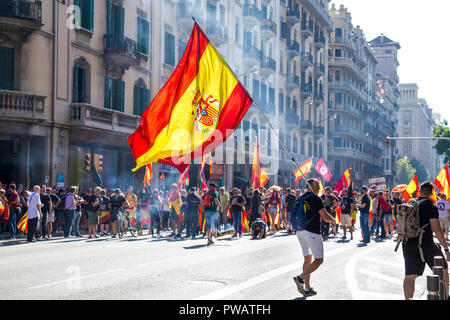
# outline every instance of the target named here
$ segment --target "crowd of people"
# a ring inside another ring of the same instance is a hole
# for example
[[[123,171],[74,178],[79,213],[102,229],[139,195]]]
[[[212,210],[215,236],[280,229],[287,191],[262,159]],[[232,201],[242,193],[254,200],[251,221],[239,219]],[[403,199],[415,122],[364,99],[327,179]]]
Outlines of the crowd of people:
[[[56,236],[97,238],[106,236],[117,237],[119,217],[133,218],[137,223],[139,236],[143,236],[145,228],[153,238],[162,238],[161,231],[171,232],[165,236],[177,239],[186,238],[207,237],[207,245],[214,244],[214,237],[231,231],[233,238],[241,238],[244,233],[250,233],[252,238],[264,239],[269,235],[274,235],[284,229],[288,235],[296,234],[302,248],[304,257],[303,274],[293,277],[298,289],[305,297],[317,294],[309,283],[311,273],[315,271],[323,261],[323,241],[339,237],[342,242],[353,241],[358,217],[363,246],[372,240],[397,239],[397,220],[400,206],[406,202],[401,193],[376,190],[377,186],[361,187],[359,192],[348,188],[337,192],[328,187],[322,190],[317,179],[309,179],[306,189],[293,189],[274,186],[269,188],[254,188],[250,187],[226,189],[210,182],[208,189],[190,188],[186,190],[173,183],[168,191],[146,188],[136,193],[131,185],[124,192],[118,188],[108,190],[98,187],[81,192],[78,187],[72,186],[67,190],[35,185],[30,193],[20,185],[10,184],[8,188],[0,186],[0,232],[9,232],[9,239],[26,236],[18,227],[18,223],[26,213],[27,217],[27,241],[48,240]],[[433,257],[442,251],[434,246],[433,235],[434,231],[446,253],[444,259],[450,260],[447,245],[450,220],[450,205],[445,194],[438,194],[439,200],[434,203],[428,198],[432,195],[433,184],[429,182],[422,184],[420,191],[420,224],[423,231],[423,243],[419,243],[421,252],[417,251],[417,241],[402,241],[406,273],[404,288],[406,297],[413,297],[415,277],[422,275],[426,262],[431,268]],[[299,205],[307,212],[303,220],[298,220]]]

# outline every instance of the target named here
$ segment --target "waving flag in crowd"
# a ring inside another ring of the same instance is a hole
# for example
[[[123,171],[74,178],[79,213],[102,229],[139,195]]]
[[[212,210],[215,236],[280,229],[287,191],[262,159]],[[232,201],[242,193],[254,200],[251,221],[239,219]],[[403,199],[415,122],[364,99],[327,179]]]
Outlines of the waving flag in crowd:
[[[410,182],[405,189],[402,194],[406,202],[410,202],[408,201],[412,198],[412,194],[415,192],[417,192],[416,198],[417,197],[419,196],[419,185],[417,173],[415,176]]]
[[[184,172],[180,175],[177,188],[179,189],[183,186],[188,186],[189,184],[189,165]]]
[[[239,124],[250,106],[253,100],[196,22],[185,51],[177,67],[165,85],[159,92],[141,117],[140,123],[137,130],[127,139],[137,166],[132,171],[137,171],[140,167],[153,162],[163,163],[177,168],[180,173],[185,171],[187,166],[193,159],[201,157],[206,147],[209,153],[223,143],[233,132]]]
[[[152,168],[152,164],[147,164],[146,166],[146,170],[143,182],[144,186],[150,186],[151,181],[153,177]]]
[[[296,178],[295,181],[297,184],[304,176],[306,177],[310,172],[311,174],[311,169],[313,161],[313,157],[310,157],[309,159],[300,165],[300,171],[297,167],[293,172]],[[303,176],[302,174],[303,172]]]
[[[17,226],[17,228],[20,230],[25,233],[28,233],[28,218],[27,211],[18,223]]]
[[[328,182],[331,180],[332,176],[329,170],[325,164],[322,158],[321,157],[317,163],[316,162],[315,168],[317,172],[321,175],[324,180]]]
[[[338,192],[338,194],[344,189],[349,187],[351,182],[351,177],[350,170],[352,169],[347,169],[341,177],[337,184],[335,186],[333,190]]]
[[[446,165],[440,172],[436,178],[434,182],[434,183],[438,188],[439,192],[445,194],[447,198],[447,202],[448,201],[450,200],[450,178],[448,165]]]
[[[261,169],[259,153],[258,138],[256,138],[253,156],[252,171],[252,173],[251,186],[256,189],[260,187],[261,185]]]
[[[268,177],[264,169],[264,168],[261,167],[261,177],[260,181],[261,181],[260,185],[263,187],[267,184],[268,180]]]

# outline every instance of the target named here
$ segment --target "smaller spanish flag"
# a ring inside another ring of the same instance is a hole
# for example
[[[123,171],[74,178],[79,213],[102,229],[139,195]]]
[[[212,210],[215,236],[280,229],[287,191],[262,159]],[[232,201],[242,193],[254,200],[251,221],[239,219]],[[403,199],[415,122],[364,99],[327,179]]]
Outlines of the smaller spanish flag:
[[[28,233],[28,224],[27,211],[18,223],[17,226],[17,228],[20,230],[25,233]]]
[[[306,177],[311,171],[311,169],[313,161],[313,157],[310,157],[309,159],[300,165],[300,171],[297,167],[293,172],[296,178],[295,182],[298,183],[303,177],[304,176]],[[303,176],[302,174],[303,172]]]

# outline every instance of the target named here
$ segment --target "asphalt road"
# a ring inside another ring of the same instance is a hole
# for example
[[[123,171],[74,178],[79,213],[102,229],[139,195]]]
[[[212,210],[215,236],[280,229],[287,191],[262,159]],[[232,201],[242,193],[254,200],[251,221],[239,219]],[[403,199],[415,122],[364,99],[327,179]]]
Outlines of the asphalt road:
[[[303,261],[301,249],[296,236],[282,231],[275,235],[262,240],[252,240],[248,234],[240,239],[232,239],[229,235],[216,239],[215,245],[207,246],[206,239],[172,240],[166,232],[164,239],[153,239],[149,236],[127,237],[121,240],[107,237],[91,240],[76,238],[60,238],[28,244],[23,240],[0,241],[0,283],[1,299],[181,299],[279,300],[305,299],[298,293],[292,277],[300,273]],[[401,249],[394,253],[395,241],[372,242],[366,246],[360,246],[359,229],[354,240],[350,241],[333,238],[325,242],[325,262],[312,276],[311,283],[318,295],[307,300],[350,300],[354,299],[375,300],[403,300],[402,286],[404,269]],[[417,279],[415,299],[426,299],[426,276]]]

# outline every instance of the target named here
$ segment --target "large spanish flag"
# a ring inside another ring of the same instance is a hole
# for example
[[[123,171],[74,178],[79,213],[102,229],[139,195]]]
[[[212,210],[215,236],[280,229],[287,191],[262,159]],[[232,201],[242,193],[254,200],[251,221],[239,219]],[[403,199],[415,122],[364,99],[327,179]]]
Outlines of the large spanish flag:
[[[184,172],[189,163],[194,159],[210,152],[220,145],[231,135],[242,119],[250,106],[253,100],[196,22],[194,28],[182,58],[170,78],[151,103],[141,117],[140,124],[134,134],[127,138],[137,165],[132,171],[137,171],[140,167],[153,162],[158,162],[176,167],[180,172]]]
[[[301,166],[293,171],[293,172],[296,178],[295,181],[297,184],[304,176],[306,177],[310,172],[311,174],[311,169],[313,161],[313,157],[310,157],[310,158],[300,165]],[[301,169],[301,173],[300,171]],[[302,174],[303,172],[303,176]]]

